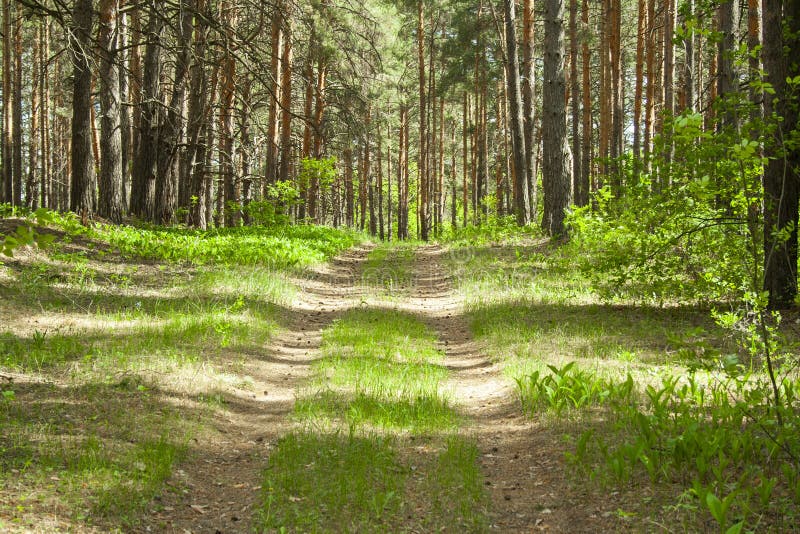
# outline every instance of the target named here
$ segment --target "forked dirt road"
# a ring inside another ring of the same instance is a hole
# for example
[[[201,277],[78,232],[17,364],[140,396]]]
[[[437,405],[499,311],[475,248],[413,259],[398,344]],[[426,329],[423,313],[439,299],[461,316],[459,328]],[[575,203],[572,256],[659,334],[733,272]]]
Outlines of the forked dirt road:
[[[257,512],[261,472],[277,439],[292,428],[290,416],[296,393],[310,374],[309,365],[317,358],[323,330],[349,308],[373,305],[374,291],[360,280],[369,245],[348,251],[307,278],[296,281],[302,287],[297,300],[289,308],[289,326],[264,353],[247,362],[245,371],[255,385],[253,389],[225,391],[226,403],[217,413],[212,430],[190,444],[191,454],[169,482],[174,489],[154,503],[139,532],[213,533],[250,532]],[[490,532],[602,532],[619,530],[619,523],[595,506],[586,506],[596,499],[568,484],[562,463],[563,449],[560,438],[521,415],[510,381],[503,376],[501,368],[471,336],[462,298],[455,290],[444,263],[447,249],[432,244],[415,250],[412,286],[393,296],[392,305],[423,320],[437,334],[451,376],[445,386],[458,410],[466,416],[467,424],[459,431],[477,441],[487,493]]]

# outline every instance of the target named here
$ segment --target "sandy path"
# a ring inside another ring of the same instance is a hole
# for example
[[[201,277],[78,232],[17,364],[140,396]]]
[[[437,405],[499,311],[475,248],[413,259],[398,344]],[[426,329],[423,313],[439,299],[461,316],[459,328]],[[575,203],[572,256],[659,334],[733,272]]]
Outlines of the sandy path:
[[[289,416],[299,387],[305,382],[310,372],[309,366],[317,356],[323,330],[341,314],[359,303],[363,291],[359,285],[362,262],[366,259],[369,247],[357,247],[346,252],[327,264],[311,272],[309,276],[295,281],[300,288],[297,299],[287,307],[288,325],[271,343],[261,355],[255,355],[246,363],[243,373],[251,378],[254,387],[247,390],[231,389],[224,392],[227,402],[211,422],[212,430],[190,442],[189,460],[184,461],[168,483],[175,490],[167,492],[153,503],[137,532],[220,533],[251,532],[260,492],[260,476],[274,443],[293,426]]]
[[[431,245],[418,248],[415,260],[415,278],[410,297],[404,300],[401,307],[406,311],[419,315],[438,335],[440,344],[446,355],[445,363],[452,372],[446,386],[460,411],[469,418],[461,432],[477,441],[481,454],[481,466],[490,500],[489,511],[492,531],[503,532],[549,531],[554,532],[605,532],[605,519],[599,510],[586,506],[586,496],[567,481],[562,460],[564,448],[559,437],[538,427],[536,423],[521,414],[511,381],[503,375],[501,367],[490,359],[486,349],[473,339],[461,296],[455,291],[444,263],[448,252],[444,247]]]

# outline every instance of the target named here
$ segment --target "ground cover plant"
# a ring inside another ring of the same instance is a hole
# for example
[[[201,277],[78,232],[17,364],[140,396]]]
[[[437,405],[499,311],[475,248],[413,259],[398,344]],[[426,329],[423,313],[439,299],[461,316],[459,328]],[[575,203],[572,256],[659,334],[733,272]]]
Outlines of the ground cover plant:
[[[783,404],[775,408],[770,379],[759,356],[758,341],[746,327],[736,336],[706,308],[686,305],[647,305],[618,298],[607,304],[568,258],[537,241],[525,247],[512,247],[499,251],[484,247],[461,248],[451,254],[451,268],[466,299],[474,335],[488,343],[516,387],[520,410],[540,421],[552,432],[567,435],[565,462],[571,468],[577,485],[592,480],[597,488],[614,488],[630,529],[678,526],[690,530],[740,532],[756,530],[782,531],[793,528],[798,514],[797,471],[798,378],[793,369],[797,332],[791,325],[775,332],[774,358],[781,364],[779,391]]]
[[[208,421],[237,392],[253,391],[251,354],[259,354],[287,320],[282,308],[298,292],[292,279],[301,267],[316,264],[354,242],[354,234],[333,231],[264,229],[214,234],[98,225],[83,229],[74,217],[51,214],[37,233],[49,236],[48,247],[37,251],[19,247],[0,266],[1,301],[0,366],[3,396],[0,405],[0,458],[0,526],[3,530],[109,528],[131,528],[165,494],[186,491],[185,487],[167,484],[183,461],[196,454],[197,443],[209,432]],[[2,221],[8,229],[27,223],[22,219]]]

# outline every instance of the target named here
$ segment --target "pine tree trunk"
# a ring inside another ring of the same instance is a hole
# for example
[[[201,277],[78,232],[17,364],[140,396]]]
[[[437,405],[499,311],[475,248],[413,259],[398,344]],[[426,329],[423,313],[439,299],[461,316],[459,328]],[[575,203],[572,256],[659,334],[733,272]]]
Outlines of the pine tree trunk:
[[[40,76],[41,72],[41,58],[40,35],[42,31],[43,21],[37,21],[34,38],[34,44],[32,48],[32,61],[31,98],[29,124],[28,175],[26,181],[26,187],[25,202],[27,207],[34,209],[38,208],[40,183],[40,175],[39,133],[38,129],[40,124],[39,116],[42,112],[39,87],[43,80]]]
[[[462,219],[462,225],[465,229],[468,224],[468,216],[469,204],[468,193],[469,189],[468,180],[470,173],[468,145],[470,125],[469,123],[470,119],[469,108],[468,94],[465,90],[463,97],[462,130],[462,210],[463,214]]]
[[[763,27],[771,29],[763,34],[763,62],[768,81],[776,93],[765,95],[765,114],[768,118],[774,113],[783,118],[783,123],[790,131],[777,128],[766,154],[769,159],[764,171],[764,289],[769,292],[769,304],[771,308],[792,307],[797,293],[798,235],[798,200],[800,192],[800,177],[797,172],[800,165],[800,151],[795,144],[786,142],[798,123],[798,110],[786,80],[799,75],[796,59],[800,53],[800,6],[795,2],[784,2],[780,0],[763,0]],[[788,230],[788,239],[781,238],[775,233]]]
[[[522,86],[523,92],[524,122],[525,149],[526,161],[525,167],[526,171],[526,186],[528,190],[529,204],[529,221],[536,221],[538,217],[537,178],[535,171],[537,156],[537,147],[534,141],[535,113],[535,50],[534,0],[523,0],[523,73],[524,81]]]
[[[427,165],[428,155],[426,122],[427,118],[427,112],[425,58],[425,48],[424,39],[425,35],[424,0],[418,0],[417,36],[419,83],[419,113],[420,117],[419,134],[418,165],[418,184],[420,193],[418,202],[419,232],[420,238],[424,241],[428,241],[427,211],[428,203],[428,176]]]
[[[13,105],[12,90],[13,73],[12,66],[12,33],[10,0],[3,0],[3,82],[2,92],[4,96],[2,104],[3,118],[2,163],[2,196],[0,200],[10,203],[13,201],[13,140],[12,136],[13,124],[13,114],[12,109]]]
[[[292,61],[293,52],[292,37],[292,21],[288,10],[284,15],[284,45],[281,57],[281,115],[280,154],[279,180],[286,181],[290,180],[291,140],[291,131],[292,117],[291,113],[292,99],[292,74],[293,70]]]
[[[515,0],[504,0],[505,14],[505,36],[508,59],[507,72],[508,99],[510,112],[511,149],[513,155],[514,169],[513,190],[514,208],[517,224],[523,226],[529,223],[529,216],[530,210],[527,183],[528,171],[527,167],[528,161],[526,150],[524,127],[524,114],[517,47],[516,28]]]
[[[204,16],[197,16],[194,22],[194,36],[193,53],[194,61],[191,67],[191,75],[189,93],[189,105],[187,121],[187,148],[185,152],[185,167],[189,176],[189,184],[188,189],[190,209],[188,215],[188,224],[198,228],[205,229],[207,225],[206,214],[205,176],[205,162],[206,142],[203,138],[208,114],[206,103],[207,95],[209,91],[205,68],[205,62],[207,54],[207,40],[208,30]],[[206,0],[195,0],[195,9],[200,15],[205,15],[207,7]]]
[[[240,199],[237,194],[235,166],[236,157],[235,153],[234,122],[235,111],[234,106],[234,100],[236,88],[236,59],[234,53],[234,48],[237,18],[235,4],[224,2],[222,5],[223,23],[225,30],[225,50],[223,54],[220,83],[220,103],[218,143],[218,149],[222,187],[222,205],[225,215],[224,220],[227,227],[238,225],[241,213],[239,206]]]
[[[580,130],[581,119],[580,102],[581,81],[578,75],[578,0],[570,0],[570,68],[572,129],[571,143],[573,156],[573,164],[572,173],[575,204],[582,207],[588,203],[588,190],[583,189],[582,171],[581,166],[583,161],[581,157],[582,149]]]
[[[378,173],[377,178],[377,203],[378,235],[382,242],[385,238],[385,232],[383,206],[384,201],[383,194],[383,160],[382,137],[379,131],[377,138],[378,138],[377,147],[377,169]]]
[[[279,133],[278,129],[279,115],[278,103],[280,102],[280,86],[282,62],[280,60],[284,46],[283,41],[282,20],[283,4],[280,0],[274,8],[272,17],[271,42],[271,68],[272,92],[269,105],[267,132],[267,144],[265,170],[265,178],[262,195],[266,196],[267,186],[274,184],[277,178],[278,152]]]
[[[99,198],[98,213],[115,223],[120,223],[123,215],[122,194],[122,147],[120,87],[120,72],[118,58],[119,30],[118,25],[119,11],[118,0],[101,0],[99,10],[99,23],[98,44],[100,53],[99,70],[101,117],[101,161],[99,183]]]
[[[152,4],[148,7],[150,12],[146,31],[147,43],[145,51],[142,85],[142,96],[137,151],[134,161],[131,198],[131,212],[143,219],[152,220],[155,209],[155,181],[156,181],[162,96],[160,83],[162,66],[162,41],[164,29],[164,22],[157,5]]]
[[[354,204],[353,161],[353,155],[349,139],[343,154],[345,170],[344,168],[345,208],[345,225],[350,228],[352,228],[354,223]]]
[[[635,78],[633,132],[633,157],[634,171],[637,176],[640,169],[640,164],[642,137],[641,127],[642,123],[642,104],[644,85],[644,67],[645,45],[645,37],[648,22],[647,15],[647,0],[638,0],[638,16]]]
[[[76,0],[73,12],[73,25],[70,33],[71,37],[70,41],[73,65],[72,143],[71,168],[72,184],[70,196],[70,209],[81,215],[84,221],[92,217],[95,210],[95,200],[94,189],[96,177],[92,152],[91,97],[92,76],[91,67],[91,34],[93,11],[91,0]]]
[[[588,205],[591,179],[592,143],[592,110],[590,77],[591,59],[588,34],[582,40],[581,56],[582,60],[582,92],[583,104],[582,117],[581,178],[579,182],[579,186],[575,191],[575,203],[580,206]],[[584,33],[589,31],[589,17],[588,0],[583,0],[581,18]]]
[[[17,1],[16,6],[16,14],[13,26],[14,50],[13,89],[13,127],[12,131],[13,147],[13,196],[11,200],[13,205],[22,206],[22,185],[23,181],[22,156],[23,141],[22,134],[22,107],[23,91],[22,68],[22,25],[23,21],[22,6]]]
[[[545,0],[544,19],[545,33],[544,42],[543,125],[543,164],[544,208],[543,229],[547,234],[555,237],[562,236],[565,232],[564,222],[565,212],[571,200],[571,188],[572,178],[570,174],[571,163],[569,159],[566,131],[565,89],[564,68],[564,0]]]

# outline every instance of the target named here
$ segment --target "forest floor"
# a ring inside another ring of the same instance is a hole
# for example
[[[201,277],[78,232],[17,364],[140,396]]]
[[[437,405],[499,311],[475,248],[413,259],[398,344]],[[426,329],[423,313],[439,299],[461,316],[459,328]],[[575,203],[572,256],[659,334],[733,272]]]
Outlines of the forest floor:
[[[480,245],[361,244],[352,247],[341,235],[333,259],[301,268],[266,268],[257,264],[193,264],[141,259],[93,237],[58,232],[57,246],[48,252],[25,250],[0,264],[0,530],[14,532],[130,532],[209,533],[293,531],[515,532],[720,531],[678,469],[653,477],[639,457],[615,480],[606,473],[611,461],[587,453],[580,466],[568,460],[584,450],[627,450],[630,435],[624,417],[598,403],[634,380],[638,389],[669,376],[686,376],[686,363],[711,351],[735,351],[705,310],[690,306],[656,307],[599,303],[575,269],[551,267],[547,242],[526,237]],[[562,377],[573,386],[614,383],[585,409],[524,405],[520,387],[549,368],[549,379]],[[757,480],[737,514],[764,501],[757,518],[770,532],[792,531],[796,512],[789,493],[800,486],[771,472],[776,490]],[[789,340],[800,339],[800,319],[790,317],[784,330]],[[331,253],[325,237],[317,249]],[[709,438],[696,434],[701,449]]]
[[[521,413],[512,382],[471,335],[462,297],[452,288],[451,275],[443,262],[449,250],[435,244],[415,249],[411,282],[396,284],[392,291],[381,287],[394,276],[393,267],[385,265],[366,273],[364,267],[371,246],[361,246],[344,253],[329,264],[316,268],[309,278],[296,280],[302,291],[287,310],[290,324],[261,355],[255,355],[247,373],[255,380],[256,395],[245,394],[227,402],[214,418],[213,431],[206,434],[177,472],[175,483],[190,491],[169,493],[161,499],[159,511],[146,517],[138,532],[249,532],[260,501],[261,473],[277,440],[292,427],[291,411],[296,394],[309,380],[309,365],[318,358],[323,331],[349,310],[387,306],[385,296],[390,296],[390,308],[418,317],[436,333],[438,347],[446,354],[442,364],[452,371],[444,387],[467,422],[459,432],[476,440],[480,453],[479,462],[489,500],[484,510],[489,517],[488,530],[502,532],[601,532],[618,530],[623,523],[615,514],[620,502],[569,482],[563,462],[563,441],[560,434],[544,428]],[[395,525],[389,530],[404,530],[403,525]]]

